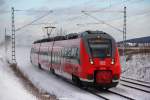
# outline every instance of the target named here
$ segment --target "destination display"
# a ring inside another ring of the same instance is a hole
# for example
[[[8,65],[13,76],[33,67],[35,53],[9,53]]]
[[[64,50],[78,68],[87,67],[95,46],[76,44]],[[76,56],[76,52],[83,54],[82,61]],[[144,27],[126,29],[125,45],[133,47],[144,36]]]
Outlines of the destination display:
[[[96,43],[110,43],[110,40],[106,39],[96,38],[92,39],[90,39],[87,41],[91,44],[92,42],[92,44],[94,43],[98,44]]]

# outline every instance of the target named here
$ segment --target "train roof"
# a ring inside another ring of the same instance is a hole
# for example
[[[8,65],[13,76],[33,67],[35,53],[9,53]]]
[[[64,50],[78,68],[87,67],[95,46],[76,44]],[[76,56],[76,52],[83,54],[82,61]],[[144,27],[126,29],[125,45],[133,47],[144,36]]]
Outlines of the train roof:
[[[58,36],[47,38],[42,39],[40,40],[34,41],[34,44],[38,43],[49,42],[54,41],[67,40],[72,39],[76,39],[80,37],[88,37],[89,35],[92,36],[99,34],[100,34],[100,36],[109,38],[113,40],[114,40],[113,37],[106,33],[102,31],[92,31],[88,30],[90,31],[86,31],[79,33],[71,33],[64,36]]]
[[[105,32],[101,31],[86,31],[81,33],[81,37],[88,37],[92,38],[90,37],[99,35],[100,37],[107,38],[113,40],[115,39],[112,37],[112,36]]]

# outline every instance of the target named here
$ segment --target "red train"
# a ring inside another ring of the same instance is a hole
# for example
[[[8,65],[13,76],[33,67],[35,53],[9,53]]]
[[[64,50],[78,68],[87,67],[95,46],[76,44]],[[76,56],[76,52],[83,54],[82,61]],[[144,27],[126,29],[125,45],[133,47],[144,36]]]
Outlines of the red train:
[[[30,59],[31,57],[31,63],[37,66],[41,69],[47,70],[60,75],[66,78],[73,79],[71,80],[79,84],[90,85],[99,86],[103,88],[109,88],[117,86],[118,83],[120,78],[121,69],[118,50],[116,46],[116,43],[112,36],[104,32],[100,31],[86,31],[79,34],[75,33],[70,34],[65,36],[58,36],[50,38],[48,38],[40,40],[34,42],[31,49],[31,54]]]

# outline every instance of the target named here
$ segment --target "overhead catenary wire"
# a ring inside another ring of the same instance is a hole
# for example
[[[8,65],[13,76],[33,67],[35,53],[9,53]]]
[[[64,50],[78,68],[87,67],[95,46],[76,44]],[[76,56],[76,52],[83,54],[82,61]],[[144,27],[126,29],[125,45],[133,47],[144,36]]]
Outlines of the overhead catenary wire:
[[[128,19],[133,18],[131,17],[141,16],[146,14],[150,14],[150,10],[142,12],[140,12],[136,13],[132,15],[128,15]],[[118,17],[118,18],[111,19],[104,22],[110,21],[109,22],[122,19],[122,17]],[[101,24],[99,23],[85,23],[86,25],[97,24]],[[82,24],[76,24],[79,25],[84,25]]]
[[[149,14],[150,12],[150,10],[147,11],[136,13],[132,15],[128,15],[128,19],[133,17],[145,15],[145,14]],[[109,23],[111,21],[119,20],[123,18],[121,17],[117,18],[109,20],[108,19]]]
[[[112,3],[108,6],[101,9],[98,11],[103,11],[112,7],[115,6],[122,4],[122,2],[120,2],[118,3],[112,4]],[[71,21],[79,18],[83,16],[81,15],[77,15],[79,16],[76,16],[72,18],[68,18],[69,21]],[[127,2],[132,1],[130,0],[124,0]],[[117,11],[118,12],[123,12],[121,11]],[[110,11],[108,11],[106,12],[112,12]],[[116,11],[112,11],[113,12],[117,12]],[[87,11],[87,12],[91,12],[89,11]],[[86,11],[85,11],[85,12],[86,12]]]
[[[106,25],[120,32],[122,32],[124,31],[112,25],[105,22],[106,21],[101,20],[96,17],[91,15],[92,14],[86,13],[88,12],[81,11],[82,13],[96,20],[101,23]]]
[[[53,22],[47,22],[37,23],[29,24],[32,25],[46,25],[57,24],[57,22],[55,21]]]
[[[26,10],[16,9],[13,11],[18,12],[27,12],[30,13],[28,12],[34,13],[32,12],[37,13],[49,12],[49,10],[36,10],[28,9]],[[11,13],[11,11],[9,10],[1,10],[0,8],[0,14]]]
[[[98,10],[90,10],[92,11],[88,10],[90,11],[84,11],[87,12],[93,13],[96,12],[101,12],[107,9],[111,8],[115,6],[117,6],[123,3],[121,2],[117,3],[119,2],[112,4],[112,3],[108,6]],[[128,2],[132,0],[126,0],[123,2]],[[111,12],[111,11],[109,11],[107,12]],[[117,12],[121,12],[119,11],[117,11]],[[114,11],[112,11],[113,12],[116,12]]]
[[[49,12],[38,18],[34,20],[29,23],[24,25],[21,27],[16,29],[15,31],[18,31],[28,26],[41,19],[47,16],[54,11],[50,10]]]
[[[110,12],[109,13],[111,12],[114,13],[114,12],[117,13],[123,13],[123,11],[119,10],[113,10],[105,11],[107,9],[111,8],[115,6],[121,5],[123,3],[121,2],[117,3],[119,2],[113,4],[111,0],[108,2],[110,3],[109,6],[102,8],[98,10],[93,10],[89,11],[91,10],[85,11],[84,9],[84,11],[89,13],[100,12],[104,11],[105,14],[106,13]],[[132,1],[134,3],[140,2],[141,1],[145,1],[143,0],[133,0],[135,1],[129,0],[124,0],[124,3],[131,2]],[[79,18],[83,16],[82,15],[78,16],[80,15],[74,17],[72,18],[67,19],[71,21]]]
[[[115,6],[121,5],[122,3],[122,2],[119,2],[112,4],[111,0],[108,2],[110,3],[109,6],[105,7],[101,9],[95,10],[89,10],[84,12],[88,12],[91,13],[102,12],[107,13],[107,12],[111,13],[110,12],[114,13],[114,12],[118,13],[116,12],[121,13],[124,11],[115,10],[117,11],[113,10],[110,10],[106,11],[106,10]],[[143,0],[133,0],[135,1],[129,0],[123,0],[123,3],[124,6],[127,6],[126,3],[131,2],[133,3],[131,4],[136,3],[137,3],[141,1],[145,1]]]
[[[36,13],[43,12],[49,12],[51,10],[35,10],[29,9],[25,10],[21,9],[23,10],[19,9],[15,9],[15,11],[20,12],[38,12]]]

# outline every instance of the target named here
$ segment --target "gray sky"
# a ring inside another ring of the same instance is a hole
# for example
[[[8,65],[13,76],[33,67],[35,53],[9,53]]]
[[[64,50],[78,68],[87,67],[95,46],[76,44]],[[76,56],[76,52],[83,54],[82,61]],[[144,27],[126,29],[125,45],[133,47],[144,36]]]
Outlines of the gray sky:
[[[53,10],[53,13],[52,13],[40,20],[39,20],[33,24],[44,23],[52,23],[51,25],[55,26],[57,27],[53,33],[54,34],[61,28],[67,32],[69,33],[72,32],[79,32],[87,30],[101,30],[107,32],[113,36],[118,41],[122,40],[122,33],[112,28],[105,24],[103,24],[92,18],[80,12],[83,11],[88,11],[89,14],[105,22],[106,23],[111,25],[117,28],[122,30],[123,22],[123,13],[117,12],[123,10],[123,6],[126,5],[127,7],[127,39],[138,37],[149,36],[150,34],[150,0],[0,0],[0,35],[3,36],[4,34],[4,28],[7,27],[8,33],[9,34],[11,34],[10,29],[11,31],[11,9],[12,5],[16,10],[24,10],[26,11],[21,11],[15,12],[15,21],[16,29],[24,25],[29,23],[37,18],[46,14],[48,10]],[[46,25],[31,25],[27,27],[22,29],[21,30],[16,32],[16,36],[18,41],[23,40],[24,42],[29,41],[33,41],[42,37],[45,35],[45,31],[43,27],[48,26]],[[108,8],[106,9],[102,11],[103,8]],[[76,25],[78,24],[83,24],[81,25]]]

